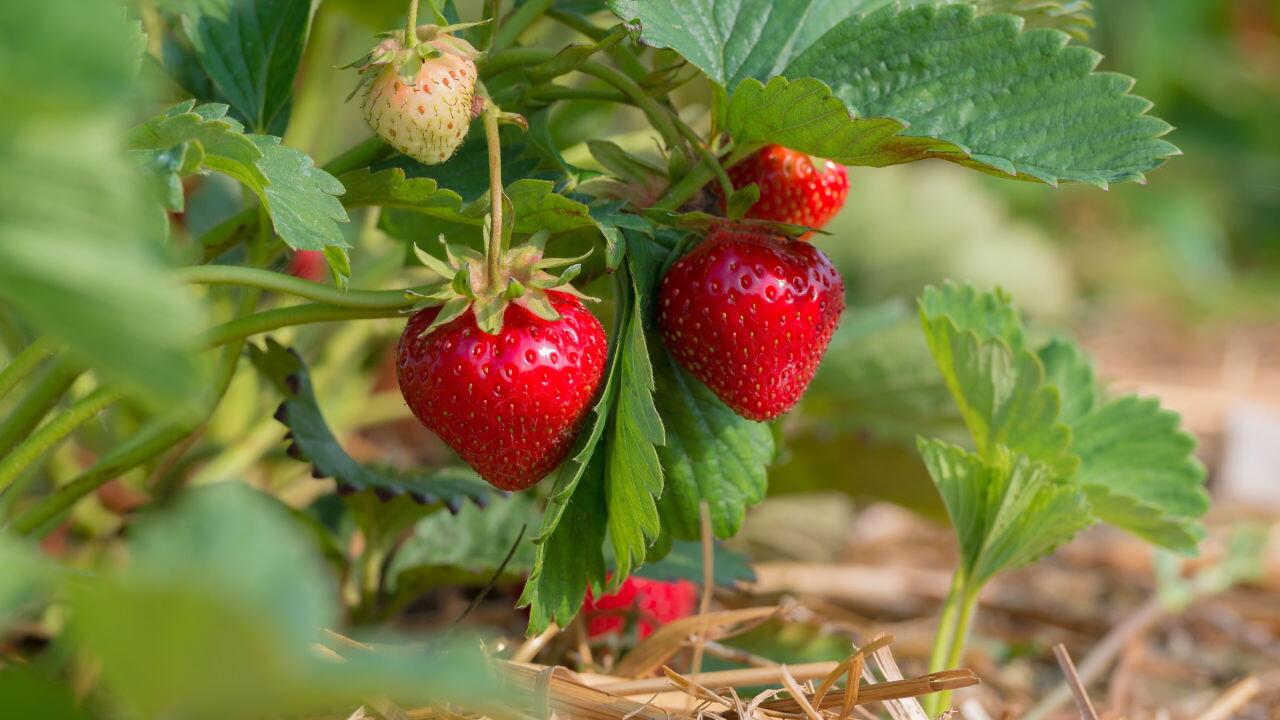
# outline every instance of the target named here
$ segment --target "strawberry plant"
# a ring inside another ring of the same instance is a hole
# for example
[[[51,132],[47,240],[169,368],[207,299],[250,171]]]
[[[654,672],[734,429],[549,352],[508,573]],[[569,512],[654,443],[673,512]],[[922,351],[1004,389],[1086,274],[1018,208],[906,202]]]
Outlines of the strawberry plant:
[[[684,543],[701,539],[703,507],[714,539],[730,539],[769,490],[769,466],[788,437],[785,422],[823,365],[863,357],[839,333],[866,321],[867,310],[846,306],[844,278],[823,251],[861,239],[822,229],[858,187],[845,171],[936,159],[998,178],[1042,185],[1138,183],[1177,151],[1127,76],[1095,70],[1100,56],[1077,42],[1081,16],[1058,3],[1009,1],[521,0],[513,3],[410,0],[394,8],[400,22],[376,37],[349,19],[356,3],[229,0],[61,3],[9,0],[0,11],[0,64],[11,72],[0,133],[0,307],[8,363],[0,372],[0,523],[28,582],[22,604],[68,595],[77,639],[102,657],[105,681],[141,715],[162,716],[184,699],[135,684],[140,659],[172,649],[153,636],[135,655],[106,649],[167,601],[163,588],[197,578],[250,609],[266,606],[267,585],[297,596],[298,616],[272,611],[266,630],[218,605],[247,637],[294,653],[336,614],[300,549],[270,533],[297,522],[339,569],[345,610],[355,623],[383,618],[437,579],[434,570],[465,565],[454,546],[412,536],[429,524],[502,540],[475,552],[484,568],[523,576],[529,633],[569,624],[586,605],[593,631],[617,630],[638,609],[640,634],[692,610],[692,587],[633,579]],[[1155,401],[1106,393],[1083,351],[1066,337],[1040,343],[1005,294],[946,283],[924,291],[910,341],[923,343],[953,404],[896,427],[911,438],[958,534],[960,558],[931,659],[934,670],[958,664],[981,587],[1000,571],[1031,563],[1095,522],[1109,523],[1165,549],[1195,553],[1208,500],[1191,439]],[[81,586],[43,567],[26,543],[72,527],[119,528],[101,517],[103,489],[123,482],[146,502],[134,565]],[[449,693],[449,680],[414,689],[405,675],[357,662],[345,677],[228,645],[264,712],[282,711],[301,696]],[[340,441],[364,411],[330,413],[324,397],[396,393],[418,421],[411,462],[379,464]],[[308,512],[280,507],[273,485],[219,494],[185,486],[272,460],[316,477]],[[319,110],[339,86],[355,85],[340,154],[313,158]],[[224,521],[265,529],[280,545],[238,569],[258,548],[200,543]],[[384,347],[370,325],[399,338],[389,390],[359,379]],[[360,36],[366,55],[337,71],[337,24]],[[234,716],[239,710],[216,688],[194,700]],[[198,665],[175,665],[172,682],[200,684]],[[875,384],[905,353],[857,377]],[[240,433],[222,434],[240,406],[250,408]],[[193,613],[206,601],[195,591],[174,596]],[[21,604],[0,592],[0,620]],[[251,676],[264,663],[285,675]]]

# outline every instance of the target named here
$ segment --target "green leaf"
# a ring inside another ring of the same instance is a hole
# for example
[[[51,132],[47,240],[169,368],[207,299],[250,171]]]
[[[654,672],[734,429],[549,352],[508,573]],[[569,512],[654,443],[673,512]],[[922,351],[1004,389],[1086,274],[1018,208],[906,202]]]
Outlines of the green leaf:
[[[348,221],[348,217],[338,198],[344,191],[342,184],[334,177],[316,166],[311,158],[303,152],[280,144],[280,139],[272,136],[249,136],[264,156],[258,165],[270,183],[262,190],[275,230],[290,247],[297,250],[322,250],[329,246],[349,247],[336,223]]]
[[[263,349],[250,344],[250,358],[264,375],[281,391],[285,398],[275,416],[290,430],[290,452],[292,456],[312,462],[315,477],[333,477],[341,491],[372,490],[384,499],[405,494],[422,505],[442,503],[456,513],[466,499],[483,506],[495,495],[492,488],[468,470],[459,468],[406,472],[360,464],[343,449],[328,426],[318,405],[308,372],[297,354],[268,338]]]
[[[136,28],[113,3],[50,3],[31,0],[0,2],[0,64],[6,76],[0,93],[5,109],[0,115],[0,257],[0,301],[38,332],[66,345],[75,358],[155,408],[194,410],[204,387],[191,332],[203,324],[201,309],[170,277],[163,240],[161,206],[146,194],[143,179],[127,159],[121,140],[125,134],[138,61]]]
[[[609,522],[608,527],[615,560],[614,584],[621,582],[644,560],[648,547],[657,537],[661,529],[656,500],[663,492],[662,470],[655,447],[665,444],[665,431],[654,402],[654,376],[645,334],[645,311],[643,303],[653,290],[653,269],[643,261],[645,251],[632,244],[632,252],[628,254],[629,293],[620,293],[619,302],[630,303],[631,310],[623,328],[623,335],[615,339],[618,362],[618,396],[606,438],[606,495]]]
[[[280,506],[242,485],[229,483],[192,491],[176,508],[144,518],[132,531],[128,565],[67,586],[71,620],[69,631],[87,655],[101,662],[103,681],[115,699],[141,717],[220,718],[327,712],[336,706],[357,705],[369,696],[390,696],[402,702],[433,702],[474,692],[490,692],[480,659],[452,652],[441,646],[349,655],[346,663],[336,663],[320,657],[312,648],[337,621],[336,591],[307,537]]]
[[[741,418],[719,400],[707,387],[684,371],[663,347],[656,350],[657,404],[667,432],[667,444],[658,450],[666,480],[660,506],[664,526],[676,539],[693,540],[700,536],[700,501],[708,502],[714,536],[722,539],[734,536],[741,526],[747,507],[763,500],[768,485],[767,467],[774,455],[774,441],[768,426]]]
[[[1080,461],[1069,452],[1070,430],[1058,421],[1059,401],[1057,389],[1045,383],[1044,370],[1037,356],[1022,347],[1022,332],[1006,299],[1000,293],[976,294],[969,288],[948,287],[943,289],[927,288],[919,303],[927,343],[982,458],[995,458],[1004,447],[1046,464],[1064,475],[1074,472]]]
[[[286,125],[293,84],[307,34],[311,13],[311,4],[292,0],[168,0],[166,4],[182,14],[182,26],[196,53],[198,60],[222,96],[226,98],[248,125],[258,132],[280,134]]]
[[[1064,338],[1055,338],[1039,350],[1038,355],[1045,367],[1046,382],[1058,388],[1062,403],[1059,413],[1059,420],[1075,429],[1075,423],[1094,409],[1096,395],[1094,370],[1089,359],[1078,345]],[[1074,449],[1078,438],[1072,443]]]
[[[1047,554],[1093,522],[1084,494],[1072,483],[1056,479],[1050,468],[1023,455],[1000,450],[997,456],[984,458],[948,443],[921,438],[918,444],[919,450],[938,489],[958,534],[966,581],[969,587],[979,587],[998,572],[1023,566]]]
[[[194,105],[187,100],[135,127],[129,136],[130,145],[134,150],[161,151],[189,144],[200,148],[202,166],[233,178],[253,191],[269,211],[275,230],[290,247],[299,250],[322,250],[349,246],[336,223],[349,221],[338,197],[344,193],[343,185],[334,177],[316,166],[310,157],[298,150],[281,145],[278,137],[260,135],[246,135],[238,122],[226,116],[227,106],[219,104]],[[343,269],[340,255],[332,255],[330,265],[336,272]]]
[[[589,212],[605,240],[606,247],[605,256],[606,268],[611,271],[619,267],[626,250],[626,241],[622,229],[628,229],[642,234],[650,238],[653,236],[653,225],[642,216],[628,212],[623,212],[623,207],[627,205],[626,201],[613,201],[611,202],[599,202],[589,206]]]
[[[1179,428],[1180,418],[1176,413],[1161,408],[1156,400],[1127,395],[1108,401],[1073,423],[1073,450],[1082,460],[1078,479],[1088,493],[1094,513],[1099,519],[1131,532],[1155,544],[1184,553],[1194,554],[1206,531],[1199,519],[1208,509],[1209,497],[1204,488],[1205,469],[1194,457],[1195,438]]]
[[[436,180],[427,177],[407,178],[402,168],[391,168],[375,172],[365,168],[346,174],[340,179],[347,189],[342,201],[348,208],[376,206],[422,214],[451,222],[483,227],[489,208],[488,193],[483,194],[464,206],[462,197],[451,189],[440,187]],[[523,178],[508,185],[505,190],[514,212],[513,233],[530,234],[543,230],[553,233],[596,226],[587,206],[556,192],[552,181]]]
[[[643,23],[642,39],[651,45],[674,48],[731,92],[728,129],[742,148],[772,142],[848,164],[882,166],[937,157],[989,173],[1045,182],[1078,181],[1104,187],[1113,182],[1140,181],[1178,149],[1160,138],[1172,127],[1146,113],[1151,103],[1128,93],[1134,81],[1119,74],[1093,72],[1101,56],[1085,47],[1067,46],[1067,35],[1048,29],[1021,32],[1022,20],[1010,15],[979,15],[971,4],[884,9],[859,17],[859,4],[819,1],[776,4],[758,0],[701,0],[694,2],[615,0],[610,6],[621,18],[639,17]]]
[[[567,488],[571,494],[558,501],[554,497],[544,517],[543,532],[533,566],[519,601],[520,606],[530,608],[529,634],[541,632],[553,621],[565,628],[580,611],[588,588],[598,594],[603,590],[606,570],[602,548],[607,533],[607,508],[605,496],[604,452],[590,454],[585,467],[558,479],[556,488],[560,489],[560,480],[575,475],[572,486]]]

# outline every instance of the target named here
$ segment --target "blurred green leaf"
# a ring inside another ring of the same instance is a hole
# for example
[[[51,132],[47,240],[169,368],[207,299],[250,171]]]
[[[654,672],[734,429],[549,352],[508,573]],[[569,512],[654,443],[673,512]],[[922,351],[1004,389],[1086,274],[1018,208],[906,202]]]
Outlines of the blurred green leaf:
[[[876,441],[891,440],[911,447],[919,434],[953,436],[963,426],[953,401],[920,330],[919,320],[906,303],[894,300],[877,306],[847,309],[805,397],[802,416],[807,422],[798,429],[805,434],[831,435],[836,432]]]
[[[23,541],[4,532],[0,532],[0,576],[0,632],[8,627],[26,606],[46,596],[55,584],[56,578],[52,561],[41,558],[36,548]]]
[[[635,575],[644,578],[669,582],[685,580],[701,584],[703,579],[702,543],[693,541],[676,541],[662,559],[648,563],[635,571]],[[713,545],[713,583],[724,588],[735,588],[739,582],[752,582],[756,579],[749,560],[745,555],[724,547],[720,542]]]
[[[534,496],[529,493],[520,493],[494,503],[486,509],[467,505],[455,515],[437,513],[418,521],[409,536],[397,550],[388,567],[392,590],[397,591],[410,584],[418,591],[435,584],[423,582],[432,573],[453,568],[482,583],[500,566],[519,536],[522,527],[526,527],[525,541],[521,543],[506,570],[509,576],[519,576],[529,571],[533,566],[535,546],[528,541],[541,516]]]
[[[444,504],[456,513],[467,500],[483,505],[495,495],[494,489],[468,469],[448,468],[432,471],[403,472],[360,464],[341,447],[321,413],[309,375],[299,356],[268,337],[262,348],[250,344],[250,358],[264,375],[281,391],[285,398],[277,412],[277,417],[290,431],[291,455],[311,462],[316,476],[334,478],[342,491],[373,491],[385,499],[395,496],[406,496],[419,505]]]
[[[90,716],[86,711],[78,706],[71,686],[64,682],[60,683],[39,673],[32,668],[17,664],[12,664],[0,669],[0,717],[11,718],[39,718],[43,720],[89,720]]]
[[[164,0],[164,5],[181,14],[183,28],[196,53],[198,60],[217,88],[249,126],[259,133],[282,134],[287,123],[293,84],[311,19],[312,4],[293,0]]]
[[[390,696],[404,702],[428,702],[460,697],[483,688],[486,678],[480,658],[439,647],[408,649],[387,648],[351,656],[344,664],[324,659],[311,648],[337,618],[333,587],[305,535],[276,504],[240,484],[224,484],[191,492],[175,509],[143,519],[134,532],[130,562],[126,567],[68,588],[72,620],[70,631],[102,665],[104,682],[118,701],[141,717],[224,718],[330,711],[334,706],[357,705],[370,696]]]
[[[202,325],[198,307],[168,276],[161,245],[163,214],[158,204],[146,205],[141,176],[126,162],[122,138],[140,52],[136,25],[126,22],[118,5],[99,1],[73,4],[16,0],[0,4],[0,66],[5,66],[4,113],[0,115],[0,299],[16,310],[39,332],[67,345],[77,358],[155,406],[190,410],[198,403],[203,385],[193,353],[194,330]]]

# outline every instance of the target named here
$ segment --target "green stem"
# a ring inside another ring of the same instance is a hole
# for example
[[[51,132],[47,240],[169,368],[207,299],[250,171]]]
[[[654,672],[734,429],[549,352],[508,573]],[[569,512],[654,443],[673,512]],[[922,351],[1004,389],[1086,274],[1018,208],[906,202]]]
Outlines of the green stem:
[[[368,309],[402,309],[412,306],[414,302],[404,291],[396,290],[381,291],[343,290],[327,285],[268,270],[241,266],[221,265],[205,265],[182,268],[175,273],[179,282],[193,284],[239,285],[302,298],[337,307]]]
[[[621,104],[631,104],[631,100],[620,92],[602,89],[574,88],[555,85],[548,85],[531,90],[528,96],[531,100],[540,101],[575,100],[609,102]]]
[[[35,428],[49,411],[53,409],[78,376],[84,371],[78,366],[74,366],[66,360],[60,360],[53,365],[12,411],[9,417],[0,424],[0,454],[6,454]]]
[[[650,122],[659,132],[669,148],[675,149],[682,146],[682,135],[676,127],[671,114],[659,104],[655,98],[649,94],[627,75],[616,69],[598,62],[588,60],[578,67],[579,71],[597,78],[611,85],[629,97],[635,105],[643,111]]]
[[[201,335],[200,342],[203,347],[210,348],[241,340],[253,335],[289,326],[345,320],[386,318],[399,316],[413,304],[414,300],[406,299],[403,308],[353,308],[319,304],[305,304],[269,310],[239,318],[211,328]]]
[[[405,47],[411,49],[417,46],[419,42],[416,31],[418,14],[419,0],[410,0],[407,12],[407,18],[404,36],[405,40]]]
[[[958,570],[953,576],[949,591],[942,606],[942,610],[936,632],[928,667],[929,672],[938,672],[944,668],[949,651],[963,591],[963,577]]]
[[[498,108],[481,86],[486,101],[483,113],[483,123],[487,144],[491,207],[490,212],[490,231],[486,246],[487,266],[486,287],[492,292],[500,292],[503,288],[504,280],[501,276],[503,227],[503,189],[501,163],[501,150],[498,123]]]
[[[707,166],[714,174],[720,185],[726,201],[734,194],[734,188],[732,182],[719,160],[697,133],[685,123],[672,110],[670,114],[677,129],[689,142],[700,157],[703,165]]]
[[[91,419],[122,396],[120,392],[106,387],[100,387],[41,427],[0,461],[0,492],[4,491],[29,465],[66,438],[81,425]]]
[[[598,42],[610,32],[593,24],[581,16],[552,9],[548,12],[548,16],[592,40]],[[618,44],[609,48],[605,51],[618,67],[634,79],[638,81],[648,75],[648,71],[631,50],[626,45]]]
[[[935,667],[936,658],[931,657],[930,672],[958,667],[962,661],[965,647],[968,638],[977,604],[981,586],[971,587],[957,574],[943,612],[944,621],[949,612],[953,617],[950,628],[945,627],[941,621],[934,647],[936,653],[939,646],[939,641],[945,632],[950,635],[947,643],[948,650],[939,665]],[[951,691],[944,691],[926,697],[925,710],[929,714],[934,717],[950,704]]]
[[[21,351],[0,373],[0,398],[2,398],[35,369],[45,359],[54,353],[53,344],[42,338],[38,338]]]
[[[526,67],[546,62],[555,56],[555,52],[546,48],[530,47],[523,47],[519,48],[513,48],[493,53],[484,60],[480,68],[481,77],[486,79],[515,68]]]
[[[528,0],[507,18],[493,35],[493,41],[490,48],[492,52],[514,45],[521,35],[540,17],[545,14],[552,4],[553,0]],[[493,22],[498,23],[496,15]]]
[[[703,159],[676,183],[670,186],[654,205],[654,208],[673,211],[677,209],[715,177],[715,170]],[[722,168],[731,167],[754,152],[755,148],[743,148],[734,150],[726,161],[720,164]]]

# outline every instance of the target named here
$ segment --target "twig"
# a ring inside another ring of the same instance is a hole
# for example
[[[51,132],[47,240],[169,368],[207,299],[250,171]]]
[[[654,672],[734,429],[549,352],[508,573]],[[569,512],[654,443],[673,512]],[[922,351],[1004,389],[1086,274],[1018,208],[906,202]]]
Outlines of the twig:
[[[732,687],[781,684],[781,666],[765,668],[750,668],[702,673],[683,677],[705,687]],[[672,689],[671,683],[664,677],[647,678],[595,685],[596,688],[616,695],[634,696],[645,695]],[[834,662],[818,662],[791,666],[790,671],[800,682],[823,678],[837,666]]]
[[[709,613],[714,586],[714,566],[713,541],[708,503],[704,499],[700,503],[700,515],[703,573],[703,584],[699,607],[699,623],[690,668],[690,675],[700,674],[706,639],[707,629],[706,619]]]
[[[727,646],[713,640],[705,640],[704,649],[706,653],[718,658],[756,667],[765,668],[777,667],[778,663],[770,659],[739,648]]]
[[[816,711],[803,691],[784,664],[781,668],[783,683],[806,716],[811,720],[822,720],[821,715]]]
[[[526,663],[532,661],[543,648],[559,633],[560,627],[552,621],[542,633],[532,638],[527,639],[513,654],[510,660],[515,663]]]
[[[1084,685],[1097,679],[1131,638],[1141,635],[1166,616],[1167,612],[1157,596],[1153,596],[1136,611],[1104,637],[1090,652],[1079,666],[1078,677]],[[1037,720],[1046,716],[1071,697],[1071,691],[1064,682],[1056,688],[1024,716],[1024,720]]]
[[[1073,662],[1066,648],[1062,643],[1058,643],[1053,650],[1059,665],[1073,694],[1077,706],[1084,720],[1099,720],[1098,716],[1084,686],[1081,682]]]
[[[1262,683],[1257,675],[1251,674],[1231,686],[1208,707],[1204,712],[1199,715],[1199,720],[1227,720],[1235,715],[1237,711],[1254,698],[1262,688]]]

